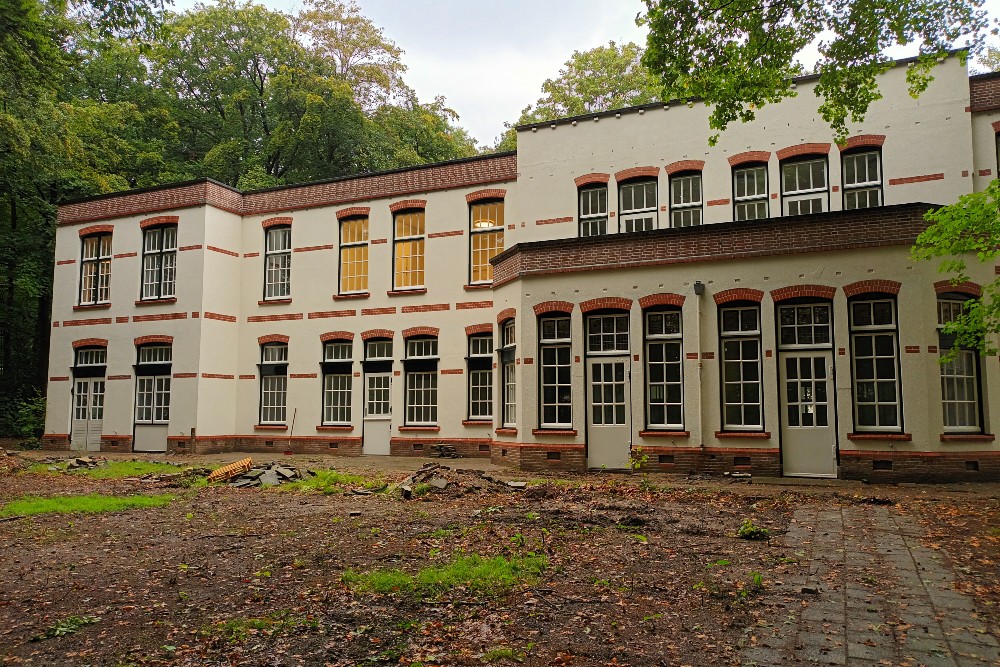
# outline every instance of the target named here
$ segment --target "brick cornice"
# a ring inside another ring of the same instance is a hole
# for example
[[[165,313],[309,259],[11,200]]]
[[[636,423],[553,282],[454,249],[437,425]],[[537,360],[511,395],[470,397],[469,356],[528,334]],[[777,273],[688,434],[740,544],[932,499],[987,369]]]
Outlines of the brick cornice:
[[[113,225],[109,224],[99,224],[85,227],[78,230],[78,235],[82,237],[94,234],[103,233],[113,233]]]
[[[776,153],[778,159],[783,160],[794,157],[815,154],[829,154],[831,147],[831,143],[803,143],[779,149]]]
[[[638,166],[618,171],[615,174],[615,180],[618,182],[641,177],[646,178],[654,178],[658,176],[659,172],[659,167],[653,166]]]
[[[497,323],[501,324],[507,320],[516,318],[516,309],[512,308],[505,308],[498,313],[497,318]]]
[[[404,329],[401,336],[405,339],[413,337],[424,336],[439,337],[439,329],[435,327],[420,326]]]
[[[641,309],[645,309],[656,306],[669,306],[682,307],[685,301],[685,296],[674,293],[658,293],[649,295],[639,298],[639,304]]]
[[[469,204],[485,200],[494,199],[504,199],[506,195],[506,189],[501,189],[493,188],[491,189],[482,189],[466,194],[466,202]]]
[[[72,346],[74,350],[82,347],[108,347],[108,340],[100,338],[86,338],[84,339],[80,339],[73,341]]]
[[[760,290],[748,288],[733,288],[718,292],[713,295],[714,300],[717,305],[721,305],[737,301],[747,301],[761,303],[764,293]]]
[[[604,297],[584,301],[580,303],[580,310],[584,314],[598,310],[605,309],[612,309],[630,311],[632,304],[632,300],[627,298],[617,297]]]
[[[470,335],[486,333],[492,333],[494,329],[494,325],[491,323],[483,323],[481,324],[477,324],[466,326],[465,331],[467,336]]]
[[[336,211],[336,216],[338,220],[342,220],[346,218],[355,217],[367,217],[370,213],[370,207],[364,206],[354,206]]]
[[[568,314],[573,311],[574,306],[571,302],[554,300],[550,300],[537,304],[533,308],[534,314],[537,316],[550,313],[563,313]]]
[[[260,346],[268,343],[288,343],[290,339],[288,335],[276,334],[271,334],[258,337],[257,341]]]
[[[705,160],[680,160],[668,164],[664,167],[665,171],[668,175],[671,175],[685,171],[700,171],[704,170]]]
[[[353,341],[355,336],[354,332],[344,331],[330,331],[320,335],[321,342],[326,342],[336,340],[340,340]]]
[[[381,339],[386,338],[391,340],[394,336],[394,331],[386,329],[373,329],[364,331],[359,335],[364,342],[372,339]]]
[[[173,215],[164,215],[160,216],[156,216],[142,220],[139,224],[140,228],[144,229],[150,227],[167,224],[177,224],[179,221],[179,216]]]
[[[604,184],[605,185],[610,181],[610,174],[604,173],[590,173],[575,178],[574,181],[575,185],[579,188],[588,185]]]
[[[849,137],[845,143],[837,145],[840,151],[845,151],[863,147],[880,147],[884,145],[886,139],[886,135],[865,134]]]
[[[172,345],[174,340],[173,336],[165,335],[146,335],[134,338],[134,345],[139,346],[149,344],[165,344]]]
[[[728,161],[731,167],[735,167],[747,163],[760,162],[767,163],[770,159],[771,151],[746,151],[728,157]]]
[[[390,212],[394,213],[405,210],[412,209],[426,209],[426,200],[420,199],[406,199],[395,202],[389,205]]]
[[[934,283],[934,289],[937,294],[954,293],[965,294],[974,297],[978,297],[982,296],[982,286],[974,282],[966,281],[958,284],[954,284],[949,280],[939,281]]]
[[[802,284],[771,290],[770,294],[773,301],[777,303],[791,299],[806,297],[833,300],[837,288],[833,287],[813,284]]]
[[[268,229],[277,226],[287,226],[292,224],[293,220],[291,217],[285,216],[278,216],[265,219],[261,223],[263,229]]]
[[[889,280],[874,279],[854,282],[844,286],[843,291],[847,297],[852,297],[868,293],[886,293],[896,295],[899,293],[901,286],[900,282]]]

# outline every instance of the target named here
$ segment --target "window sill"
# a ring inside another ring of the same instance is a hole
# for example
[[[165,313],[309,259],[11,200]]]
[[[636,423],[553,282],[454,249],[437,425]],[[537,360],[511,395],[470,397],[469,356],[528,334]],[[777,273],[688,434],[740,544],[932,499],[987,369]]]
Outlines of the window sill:
[[[505,436],[517,436],[518,432],[518,429],[513,427],[502,427],[495,429],[495,434]]]
[[[170,297],[168,298],[154,299],[136,300],[133,304],[138,307],[153,305],[159,305],[174,304],[178,301],[176,297]]]
[[[465,291],[486,290],[493,290],[493,282],[488,283],[481,283],[464,285],[463,288]]]
[[[354,427],[353,425],[320,425],[316,427],[316,431],[339,431],[348,432],[353,431]]]
[[[762,431],[715,431],[715,437],[721,439],[731,438],[756,439],[771,439],[771,432]]]
[[[487,420],[463,420],[462,422],[463,426],[483,426],[488,427],[492,426],[492,419]]]
[[[292,298],[281,298],[283,299],[278,299],[258,300],[258,306],[283,305],[292,303]]]
[[[401,432],[440,432],[440,426],[427,425],[425,426],[401,426],[397,428]]]
[[[73,306],[73,311],[92,310],[103,310],[111,308],[111,304],[110,302],[107,303],[78,305]]]
[[[336,294],[332,295],[332,299],[336,301],[343,300],[362,299],[366,299],[370,298],[370,292],[360,292],[358,293]]]
[[[395,297],[416,295],[427,294],[427,288],[413,288],[415,289],[397,290],[391,290],[387,291],[387,296],[391,297]]]
[[[258,424],[254,426],[254,431],[287,431],[288,427],[287,425],[271,424]]]
[[[665,438],[685,438],[690,437],[690,431],[649,430],[642,430],[638,433],[640,437]]]
[[[576,436],[578,433],[576,429],[564,429],[544,428],[532,429],[532,435],[537,436]]]
[[[995,435],[991,434],[981,434],[969,433],[965,434],[961,433],[944,433],[940,435],[940,442],[990,442],[995,441]]]
[[[912,434],[902,433],[890,433],[869,432],[865,433],[847,433],[847,440],[858,441],[870,440],[881,441],[912,441]]]

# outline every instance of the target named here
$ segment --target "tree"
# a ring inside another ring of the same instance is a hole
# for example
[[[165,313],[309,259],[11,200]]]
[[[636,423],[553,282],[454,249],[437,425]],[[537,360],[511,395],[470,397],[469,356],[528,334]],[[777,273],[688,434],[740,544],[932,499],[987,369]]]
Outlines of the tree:
[[[958,45],[974,56],[981,51],[988,19],[981,0],[821,0],[804,3],[794,0],[645,0],[646,12],[636,19],[650,29],[644,62],[657,77],[665,100],[699,98],[712,107],[709,126],[722,132],[732,121],[750,122],[759,108],[795,95],[790,79],[804,71],[797,55],[809,44],[817,43],[820,57],[814,68],[819,77],[815,92],[822,100],[819,110],[840,141],[848,135],[847,123],[862,121],[871,103],[881,98],[876,77],[893,66],[884,52],[891,45],[919,43],[919,56],[906,73],[911,95],[917,96],[931,82],[933,65]]]

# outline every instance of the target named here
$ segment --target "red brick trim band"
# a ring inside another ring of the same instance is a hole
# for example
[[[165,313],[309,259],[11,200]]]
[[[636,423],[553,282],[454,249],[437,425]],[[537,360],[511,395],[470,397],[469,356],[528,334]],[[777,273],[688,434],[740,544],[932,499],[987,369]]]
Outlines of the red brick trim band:
[[[581,312],[585,314],[594,311],[604,309],[612,309],[630,311],[632,304],[632,300],[627,298],[617,297],[604,297],[585,301],[580,303]]]
[[[184,379],[197,378],[199,374],[191,372],[187,372],[183,373],[173,373],[172,376],[175,379]]]
[[[713,297],[716,304],[720,305],[736,301],[748,301],[760,303],[762,301],[764,293],[760,290],[745,288],[734,288],[717,292]]]
[[[575,218],[571,216],[565,216],[567,217],[562,217],[546,219],[540,219],[535,221],[535,225],[543,225],[563,223],[567,222],[571,222],[575,220]]]
[[[361,314],[362,316],[379,315],[395,314],[397,311],[396,307],[383,307],[381,308],[368,308],[362,309]]]
[[[497,427],[494,432],[498,435],[507,436],[517,436],[518,430],[517,428],[507,427]],[[505,445],[509,443],[498,443]]]
[[[236,316],[221,314],[209,311],[205,311],[203,317],[207,319],[234,323],[238,321]]]
[[[965,294],[975,297],[980,297],[982,294],[982,286],[976,283],[967,281],[962,283],[954,284],[949,280],[934,282],[934,289],[937,294],[949,293],[951,292]]]
[[[109,301],[106,303],[93,304],[79,305],[74,305],[73,308],[74,311],[96,310],[105,310],[110,309],[111,305]]]
[[[727,439],[731,438],[736,439],[771,439],[771,433],[766,431],[760,432],[738,431],[715,431],[714,436],[719,439]],[[753,450],[746,450],[752,452]]]
[[[64,260],[60,260],[56,262],[57,266],[73,264],[77,263],[75,259],[66,259]]]
[[[480,201],[492,199],[498,199],[503,200],[506,195],[506,189],[501,189],[493,188],[479,190],[466,194],[466,202],[469,204]]]
[[[406,199],[390,204],[389,208],[390,212],[394,213],[409,209],[426,209],[426,200],[418,199]]]
[[[274,343],[278,342],[288,344],[290,339],[288,335],[276,334],[270,334],[258,337],[257,340],[259,345],[263,345],[269,343]]]
[[[316,319],[342,317],[355,317],[358,311],[351,309],[343,309],[345,310],[323,311],[317,311],[308,313],[308,319]]]
[[[129,374],[124,374],[122,375],[113,375],[107,376],[107,380],[111,381],[124,380],[129,380],[133,377]]]
[[[82,347],[108,347],[108,340],[99,338],[86,338],[73,341],[72,346],[74,350]]]
[[[891,185],[900,185],[918,183],[939,180],[943,180],[945,176],[943,173],[934,173],[936,174],[931,174],[908,177],[896,178],[889,179],[888,184]]]
[[[659,167],[653,166],[638,166],[618,171],[614,174],[616,182],[620,182],[631,179],[643,177],[652,178],[656,178],[659,173]]]
[[[902,433],[888,433],[871,432],[867,433],[847,433],[847,439],[854,441],[872,440],[881,441],[912,441],[912,434]],[[841,450],[841,455],[852,455],[848,453],[851,450]],[[907,452],[909,455],[913,452]]]
[[[335,213],[338,220],[354,217],[367,217],[370,213],[370,207],[355,206],[340,210]]]
[[[429,425],[427,426],[399,426],[398,429],[401,432],[440,432],[440,426],[435,426]]]
[[[901,287],[901,283],[896,281],[877,279],[875,280],[863,280],[848,284],[843,287],[843,291],[848,298],[868,293],[884,293],[898,295]]]
[[[392,339],[394,336],[394,331],[385,329],[373,329],[364,331],[360,334],[361,340],[366,341],[378,338],[380,339],[385,338]]]
[[[354,332],[344,331],[330,331],[320,335],[321,342],[326,342],[335,340],[344,341],[353,341],[355,336]]]
[[[167,320],[187,319],[188,315],[187,312],[178,312],[176,313],[170,313],[147,315],[136,315],[132,316],[132,322],[162,321]]]
[[[778,159],[783,160],[794,157],[813,154],[829,154],[831,147],[831,143],[804,143],[779,149],[776,153]]]
[[[537,436],[577,436],[577,429],[532,429],[532,435]]]
[[[845,143],[837,145],[840,151],[845,151],[861,147],[879,147],[883,146],[886,139],[885,135],[864,134],[849,137]]]
[[[387,296],[391,297],[410,296],[426,294],[428,290],[425,288],[416,288],[410,289],[389,290],[386,292]]]
[[[464,369],[458,368],[456,369],[441,369],[440,372],[441,375],[460,375],[464,373]]]
[[[516,310],[513,308],[505,308],[498,313],[497,318],[497,324],[501,324],[507,320],[516,318]]]
[[[706,202],[706,206],[716,206],[727,205],[731,203],[729,198],[722,199],[710,200]]]
[[[493,300],[483,300],[485,301],[463,302],[456,302],[456,310],[472,309],[493,308]]]
[[[67,381],[69,380],[69,376],[53,376],[49,377],[49,382],[56,382]]]
[[[427,238],[441,238],[455,236],[460,236],[464,235],[464,230],[451,230],[453,231],[438,232],[432,233],[427,235]]]
[[[113,233],[113,225],[107,224],[99,224],[97,225],[93,225],[82,228],[78,231],[79,237],[82,237],[94,234],[103,233]]]
[[[282,321],[299,320],[303,319],[303,313],[291,313],[289,314],[259,316],[250,316],[247,318],[247,322],[269,322]]]
[[[288,226],[292,224],[293,220],[291,217],[285,216],[280,216],[276,217],[273,217],[263,220],[261,224],[263,229],[268,229],[277,226]]]
[[[439,329],[435,327],[419,326],[405,329],[401,332],[404,339],[420,336],[426,336],[439,337]]]
[[[493,329],[494,325],[491,323],[484,323],[482,324],[478,324],[466,326],[465,328],[466,336],[471,335],[485,333],[493,333]]]
[[[317,373],[291,373],[288,377],[292,379],[313,379],[317,378]]]
[[[317,431],[326,431],[331,432],[335,431],[350,432],[354,429],[353,425],[319,425],[315,427]]]
[[[172,345],[174,340],[173,336],[165,335],[147,335],[134,338],[134,345],[138,346],[155,343]]]
[[[940,442],[991,442],[995,441],[995,435],[991,434],[972,434],[950,433],[945,433],[940,435]]]
[[[194,244],[196,245],[181,246],[177,249],[180,251],[201,250],[204,247],[200,244]]]
[[[770,294],[772,299],[775,303],[795,298],[799,298],[806,297],[833,300],[837,288],[833,287],[813,284],[806,284],[804,285],[797,285],[771,290]]]
[[[560,313],[572,313],[575,304],[565,301],[559,301],[553,300],[551,301],[547,301],[537,304],[533,308],[534,314],[538,316],[549,313],[557,312]]]
[[[113,254],[113,259],[122,259],[127,258],[136,257],[138,253],[136,252],[127,252],[123,253]]]
[[[451,309],[450,304],[445,303],[443,304],[430,304],[414,306],[403,306],[400,313],[428,312],[446,311]]]
[[[641,309],[645,309],[656,306],[669,306],[682,307],[685,301],[685,296],[674,293],[658,293],[649,295],[639,298],[639,304]]]
[[[690,437],[690,431],[684,431],[645,430],[640,430],[639,434],[640,437],[669,438],[685,438]]]
[[[744,164],[758,162],[767,163],[771,155],[770,151],[747,151],[729,156],[728,161],[731,167],[735,167]]]
[[[171,215],[166,215],[162,216],[156,216],[140,221],[139,225],[141,229],[145,229],[149,227],[166,224],[177,224],[179,221],[179,216]]]
[[[225,255],[238,258],[240,257],[239,253],[210,245],[206,245],[207,250],[219,253]]]
[[[253,426],[254,430],[265,431],[287,431],[289,426],[285,425],[270,425],[272,424],[264,425],[259,424]]]
[[[575,178],[574,183],[578,188],[589,185],[607,184],[610,178],[610,174],[604,173],[590,173]]]
[[[492,427],[493,422],[490,420],[462,420],[462,425],[472,427]]]
[[[79,326],[99,325],[108,324],[112,324],[113,319],[109,317],[107,318],[93,318],[74,320],[62,320],[62,327]]]
[[[668,176],[685,171],[700,171],[704,170],[705,160],[681,160],[667,164],[664,169]]]
[[[259,300],[257,303],[258,306],[263,306],[286,305],[292,303],[292,297],[276,299],[263,300]]]
[[[331,244],[323,245],[310,246],[294,248],[292,252],[307,252],[321,250],[331,250],[335,248],[335,246]]]

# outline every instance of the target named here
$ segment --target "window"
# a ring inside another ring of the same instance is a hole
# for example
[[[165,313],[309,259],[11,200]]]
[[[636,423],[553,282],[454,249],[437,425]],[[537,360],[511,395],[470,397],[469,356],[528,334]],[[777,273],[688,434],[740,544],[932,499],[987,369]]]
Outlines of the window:
[[[352,343],[348,341],[331,341],[324,344],[324,362],[348,361],[352,359]]]
[[[340,293],[344,294],[368,292],[368,285],[369,223],[368,218],[353,218],[340,221]]]
[[[958,349],[951,359],[940,364],[941,384],[944,428],[946,432],[957,433],[981,433],[980,410],[980,388],[979,355],[974,349]],[[965,299],[938,299],[938,325],[942,326],[959,318],[965,310]],[[940,348],[942,357],[948,356],[955,342],[951,335],[940,333]]]
[[[501,331],[501,345],[499,357],[501,370],[502,400],[501,413],[501,424],[505,427],[514,427],[516,423],[516,377],[515,373],[516,363],[515,320],[509,319],[502,324]]]
[[[265,344],[261,349],[260,380],[260,424],[286,424],[288,344]]]
[[[744,167],[733,170],[734,214],[734,220],[749,220],[766,219],[768,215],[767,166],[762,165]]]
[[[148,300],[175,297],[177,245],[177,225],[147,228],[143,230],[142,292],[141,299]]]
[[[396,213],[394,220],[394,289],[401,290],[420,288],[424,286],[424,248],[425,212],[421,210]]]
[[[432,425],[437,423],[437,410],[438,376],[437,370],[438,354],[438,338],[419,338],[406,340],[406,357],[404,361],[405,376],[405,424],[410,425]]]
[[[629,317],[626,313],[619,315],[603,315],[591,316],[587,318],[587,348],[588,354],[616,354],[629,352]]]
[[[492,266],[490,260],[504,250],[504,201],[474,204],[470,207],[471,221],[470,235],[471,251],[471,283],[490,283],[493,278]]]
[[[392,350],[393,344],[391,340],[372,340],[367,342],[366,347],[366,360],[371,361],[392,360]]]
[[[858,431],[899,431],[901,427],[901,406],[898,373],[898,347],[894,299],[874,298],[850,302],[850,319],[854,389],[855,424]]]
[[[493,338],[491,334],[469,336],[468,340],[469,346],[468,366],[469,374],[469,402],[468,413],[470,419],[491,419],[493,414]]]
[[[79,305],[88,305],[106,303],[110,303],[110,280],[112,249],[112,235],[107,233],[86,236],[82,238],[81,282]]]
[[[171,345],[146,345],[138,348],[138,358],[136,368],[136,395],[135,424],[164,424],[169,422],[172,349]]]
[[[542,427],[572,427],[572,407],[570,317],[547,317],[539,320],[540,335],[539,340],[541,361],[540,366],[541,408],[540,423]]]
[[[624,232],[631,232],[657,229],[657,182],[654,180],[623,183],[619,186],[620,222]]]
[[[648,312],[645,317],[646,331],[646,372],[647,424],[649,428],[683,430],[684,426],[683,414],[682,319],[680,309],[662,312]]]
[[[322,397],[322,423],[326,425],[351,424],[352,386],[352,341],[326,341],[323,346],[323,362],[321,366],[323,374]]]
[[[825,158],[821,158],[798,162],[782,164],[782,190],[784,210],[786,215],[800,215],[823,212],[827,206],[827,162]]]
[[[723,425],[726,430],[763,430],[761,367],[760,311],[758,305],[720,308],[722,355],[723,414]]]
[[[291,226],[276,226],[265,230],[265,284],[264,299],[285,299],[290,297],[291,236]]]
[[[608,213],[607,198],[608,191],[606,186],[581,189],[579,193],[579,214],[580,236],[583,237],[607,234]]]
[[[670,181],[671,198],[670,203],[672,227],[685,227],[702,225],[702,175],[698,173],[690,174],[671,176]]]
[[[871,208],[882,206],[882,190],[880,166],[880,155],[878,151],[847,154],[842,157],[842,162],[844,189],[844,210]]]
[[[80,348],[76,350],[76,367],[95,366],[105,366],[107,362],[107,350],[103,347],[98,348]]]
[[[779,328],[779,345],[783,348],[790,348],[806,346],[829,345],[831,341],[831,307],[827,304],[807,304],[799,305],[780,306],[778,310]]]

